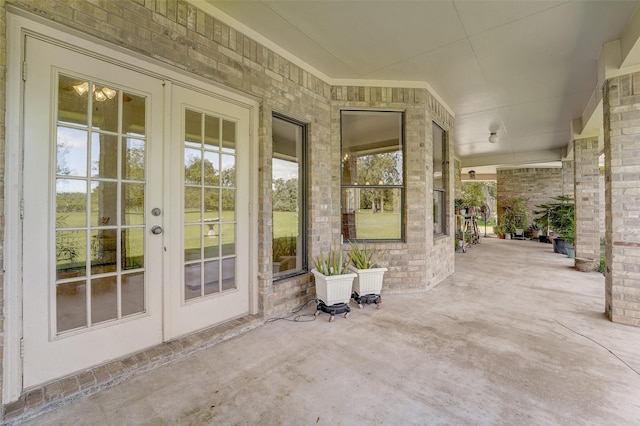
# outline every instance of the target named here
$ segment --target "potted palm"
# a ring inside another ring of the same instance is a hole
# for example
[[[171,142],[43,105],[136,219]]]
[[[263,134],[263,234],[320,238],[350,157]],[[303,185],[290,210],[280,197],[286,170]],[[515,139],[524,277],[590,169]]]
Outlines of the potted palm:
[[[356,275],[353,282],[353,298],[358,304],[361,310],[364,303],[369,304],[374,302],[379,310],[381,305],[381,298],[380,294],[382,289],[384,274],[388,269],[384,267],[380,267],[375,261],[379,253],[375,246],[369,247],[365,246],[361,247],[354,243],[350,243],[349,266],[349,270],[353,271]]]
[[[573,245],[575,238],[575,205],[572,196],[562,195],[551,198],[550,202],[536,206],[537,210],[533,213],[539,216],[535,220],[544,227],[553,231],[558,236],[553,239],[554,253],[570,254],[567,251],[573,249]]]
[[[322,311],[331,314],[329,321],[333,321],[335,314],[344,312],[347,319],[350,310],[348,306],[352,293],[352,284],[356,274],[348,270],[349,257],[344,257],[341,250],[337,250],[331,249],[327,255],[322,252],[315,258],[313,259],[314,267],[311,271],[315,278],[316,295],[318,302],[316,316]]]

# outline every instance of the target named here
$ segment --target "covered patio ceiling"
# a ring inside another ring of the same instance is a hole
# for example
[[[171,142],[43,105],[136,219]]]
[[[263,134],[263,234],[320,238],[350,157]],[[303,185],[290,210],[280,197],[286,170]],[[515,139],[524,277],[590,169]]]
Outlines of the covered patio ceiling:
[[[199,7],[213,10],[220,19],[332,83],[403,87],[408,85],[430,88],[455,116],[455,150],[465,172],[471,167],[487,172],[499,167],[549,166],[558,165],[575,136],[599,135],[601,123],[601,87],[608,71],[638,66],[640,57],[636,44],[640,30],[636,1],[391,1],[246,1],[190,0]],[[604,43],[620,40],[611,50],[616,51],[605,65],[601,53]],[[497,132],[497,144],[487,140],[492,132]]]

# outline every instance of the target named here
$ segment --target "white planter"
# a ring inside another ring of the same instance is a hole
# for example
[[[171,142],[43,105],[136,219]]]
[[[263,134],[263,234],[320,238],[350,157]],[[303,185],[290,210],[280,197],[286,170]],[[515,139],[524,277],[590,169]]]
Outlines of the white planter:
[[[357,293],[360,296],[375,294],[379,295],[382,289],[384,274],[387,270],[387,268],[358,269],[352,266],[349,266],[349,270],[355,272],[356,276],[353,282],[353,291]]]
[[[347,303],[350,301],[352,292],[352,283],[357,274],[353,273],[349,273],[340,275],[326,276],[315,269],[315,268],[311,271],[314,275],[315,279],[316,295],[325,305],[329,306],[341,303]]]

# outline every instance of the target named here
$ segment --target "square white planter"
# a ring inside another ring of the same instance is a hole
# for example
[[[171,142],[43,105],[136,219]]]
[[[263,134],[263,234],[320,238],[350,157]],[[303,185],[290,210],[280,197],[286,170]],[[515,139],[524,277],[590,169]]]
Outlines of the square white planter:
[[[379,295],[382,289],[384,274],[387,270],[387,268],[358,269],[352,266],[349,266],[349,270],[355,272],[356,276],[353,282],[353,291],[357,293],[360,296],[375,294]]]
[[[341,303],[347,303],[350,301],[352,292],[352,283],[357,274],[349,273],[340,275],[326,276],[315,269],[312,269],[315,279],[316,295],[325,305],[329,306]]]

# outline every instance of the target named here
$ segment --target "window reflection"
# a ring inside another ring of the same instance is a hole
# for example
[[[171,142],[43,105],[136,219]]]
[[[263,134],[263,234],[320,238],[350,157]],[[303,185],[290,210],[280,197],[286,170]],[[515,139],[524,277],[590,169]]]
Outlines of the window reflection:
[[[375,111],[342,111],[341,120],[342,156],[341,160],[342,172],[342,233],[344,238],[352,240],[399,240],[403,238],[402,216],[404,187],[403,114],[399,112]]]
[[[273,199],[272,219],[273,227],[272,256],[273,274],[274,278],[282,277],[305,269],[304,260],[306,256],[304,252],[304,215],[306,208],[304,201],[304,154],[305,128],[302,124],[290,121],[282,117],[274,116],[273,121],[272,195]]]

